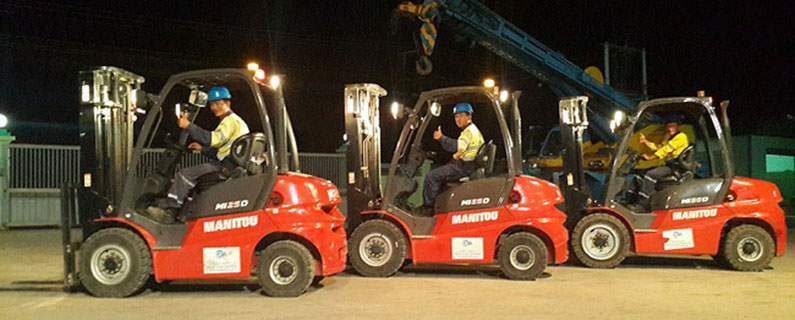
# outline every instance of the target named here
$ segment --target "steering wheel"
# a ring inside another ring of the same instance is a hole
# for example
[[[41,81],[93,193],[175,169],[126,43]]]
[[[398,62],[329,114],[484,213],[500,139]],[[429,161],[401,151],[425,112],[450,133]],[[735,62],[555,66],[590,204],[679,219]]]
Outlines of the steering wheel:
[[[166,146],[167,149],[170,149],[175,150],[181,152],[185,152],[188,148],[179,144],[175,142],[172,138],[171,134],[167,134],[164,138],[163,141]]]

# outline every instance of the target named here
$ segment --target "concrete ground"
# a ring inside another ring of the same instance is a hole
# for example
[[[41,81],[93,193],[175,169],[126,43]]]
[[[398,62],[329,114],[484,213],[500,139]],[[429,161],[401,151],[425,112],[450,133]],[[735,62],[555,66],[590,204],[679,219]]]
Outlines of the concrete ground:
[[[81,292],[68,294],[61,291],[62,259],[60,253],[60,233],[56,230],[0,230],[0,319],[173,319],[354,318],[390,319],[435,318],[553,318],[576,319],[661,318],[670,319],[792,319],[795,315],[795,254],[791,249],[785,256],[774,259],[770,269],[757,273],[740,273],[717,268],[709,258],[630,258],[616,270],[599,270],[570,266],[549,267],[544,278],[529,282],[509,281],[496,276],[494,271],[435,269],[409,269],[387,279],[365,278],[346,273],[325,279],[301,297],[275,299],[261,295],[255,280],[206,284],[176,283],[126,299],[98,299]],[[790,232],[789,248],[795,248],[795,232]]]

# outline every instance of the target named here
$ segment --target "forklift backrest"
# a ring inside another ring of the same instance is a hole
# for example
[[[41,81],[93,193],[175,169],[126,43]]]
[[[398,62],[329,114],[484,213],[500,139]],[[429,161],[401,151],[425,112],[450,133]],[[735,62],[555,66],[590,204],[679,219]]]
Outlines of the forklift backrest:
[[[267,137],[262,133],[250,133],[237,138],[232,145],[230,156],[232,161],[240,168],[244,169],[248,175],[255,175],[264,172],[263,163],[268,161],[265,155],[268,149]],[[267,166],[268,162],[264,164]]]
[[[476,167],[475,171],[469,175],[469,181],[484,178],[493,171],[494,159],[496,152],[496,146],[491,139],[489,142],[484,144],[480,146],[474,160]]]

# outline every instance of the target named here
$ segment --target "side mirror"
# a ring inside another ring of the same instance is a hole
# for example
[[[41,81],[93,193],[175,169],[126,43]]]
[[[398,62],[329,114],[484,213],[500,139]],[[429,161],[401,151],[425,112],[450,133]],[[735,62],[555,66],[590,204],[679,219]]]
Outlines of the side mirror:
[[[188,102],[191,104],[200,108],[204,108],[207,105],[208,95],[207,93],[198,89],[192,89],[189,98]]]
[[[436,102],[432,102],[429,108],[430,113],[435,117],[437,117],[440,115],[441,111],[441,106],[440,104]]]

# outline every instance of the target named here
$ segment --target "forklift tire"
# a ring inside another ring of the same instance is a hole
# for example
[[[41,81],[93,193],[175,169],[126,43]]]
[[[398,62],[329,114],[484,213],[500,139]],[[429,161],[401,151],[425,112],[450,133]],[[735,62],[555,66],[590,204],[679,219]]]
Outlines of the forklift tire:
[[[308,249],[298,242],[290,240],[281,240],[273,243],[261,251],[260,258],[257,267],[257,274],[258,280],[265,294],[272,297],[295,297],[299,296],[305,292],[315,278],[315,269],[314,258]]]
[[[83,244],[80,250],[78,276],[82,284],[90,294],[99,297],[123,298],[138,293],[144,289],[150,277],[152,270],[152,260],[148,246],[140,236],[129,230],[121,228],[107,228],[92,234]]]
[[[380,219],[373,219],[365,222],[361,224],[354,230],[348,243],[351,248],[349,251],[351,264],[360,275],[368,277],[388,277],[394,275],[402,266],[406,256],[407,241],[403,233],[392,223],[388,221]]]
[[[500,245],[498,252],[498,259],[500,268],[507,278],[514,280],[531,280],[536,278],[542,274],[546,267],[548,254],[546,246],[542,240],[535,235],[525,232],[520,232],[508,236]]]
[[[577,223],[572,231],[570,242],[573,260],[582,265],[592,268],[614,268],[622,262],[627,254],[630,244],[630,238],[629,233],[624,224],[615,217],[611,215],[602,213],[595,213],[584,217]]]
[[[718,262],[731,269],[741,271],[762,271],[772,260],[775,254],[775,244],[769,233],[759,226],[749,224],[745,224],[733,228],[727,234],[721,246]]]

